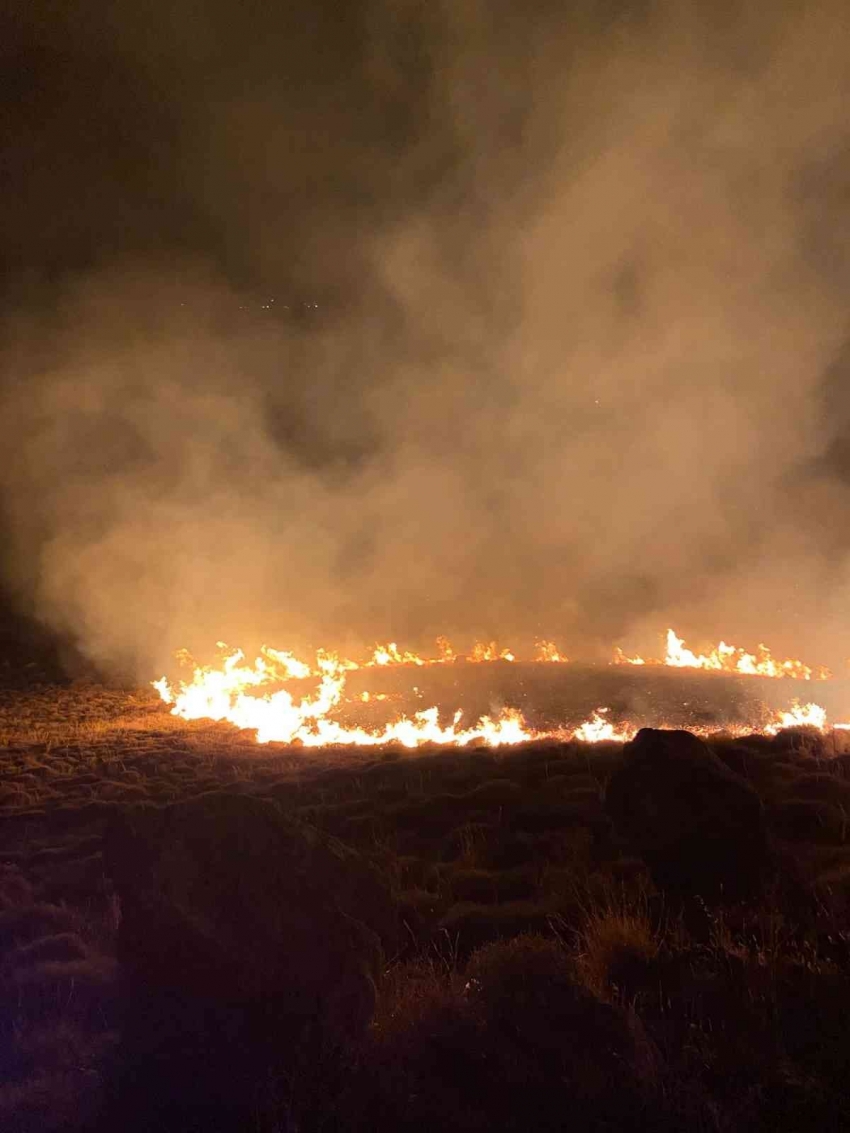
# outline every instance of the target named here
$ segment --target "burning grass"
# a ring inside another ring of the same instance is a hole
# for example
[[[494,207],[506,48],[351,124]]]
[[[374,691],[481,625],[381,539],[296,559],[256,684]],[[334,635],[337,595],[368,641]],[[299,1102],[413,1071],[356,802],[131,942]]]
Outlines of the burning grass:
[[[529,721],[516,701],[501,702],[467,719],[455,702],[447,707],[427,698],[412,711],[400,709],[398,702],[410,696],[410,689],[387,691],[374,687],[375,674],[398,673],[430,674],[433,686],[438,675],[472,669],[520,668],[515,651],[478,641],[462,659],[446,639],[438,638],[438,656],[423,657],[392,642],[376,646],[368,658],[356,661],[322,647],[310,661],[291,652],[264,646],[251,664],[242,651],[218,642],[219,658],[214,664],[199,664],[184,650],[176,654],[183,673],[173,682],[165,676],[151,683],[173,714],[185,720],[212,719],[254,731],[259,743],[276,741],[314,747],[345,743],[374,747],[396,742],[409,749],[431,743],[465,745],[480,742],[496,747],[545,738],[627,742],[636,731],[634,719],[617,719],[608,706],[594,705],[580,721],[558,720],[545,724]],[[613,664],[636,667],[652,666],[802,682],[827,679],[832,675],[824,668],[815,669],[795,659],[777,660],[763,643],[754,654],[722,642],[705,654],[694,654],[672,630],[667,631],[667,649],[664,661],[627,657],[617,648]],[[769,734],[799,724],[826,729],[827,712],[820,704],[794,698],[786,708],[765,717],[759,724]],[[531,667],[570,668],[569,660],[552,641],[538,641]],[[372,717],[366,724],[351,717],[351,706],[375,705],[391,702],[390,716]],[[718,729],[710,720],[690,724],[705,734]],[[359,691],[348,686],[353,673],[367,682]],[[422,698],[435,695],[415,685],[411,691]],[[724,728],[734,727],[733,721],[725,720]]]

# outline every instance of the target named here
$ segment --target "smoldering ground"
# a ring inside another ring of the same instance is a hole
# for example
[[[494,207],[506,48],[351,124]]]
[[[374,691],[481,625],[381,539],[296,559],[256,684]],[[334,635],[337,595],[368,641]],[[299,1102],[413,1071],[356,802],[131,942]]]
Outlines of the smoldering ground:
[[[614,641],[651,653],[667,623],[694,639],[719,637],[841,667],[848,577],[847,339],[850,39],[843,4],[691,4],[537,6],[533,19],[516,5],[312,5],[310,10],[176,5],[160,27],[128,4],[82,15],[15,11],[5,41],[9,190],[1,232],[6,258],[0,478],[5,529],[4,577],[18,602],[75,639],[96,662],[150,676],[177,646],[349,644],[391,638],[416,646],[439,634],[529,641],[542,634],[585,656],[609,656]]]

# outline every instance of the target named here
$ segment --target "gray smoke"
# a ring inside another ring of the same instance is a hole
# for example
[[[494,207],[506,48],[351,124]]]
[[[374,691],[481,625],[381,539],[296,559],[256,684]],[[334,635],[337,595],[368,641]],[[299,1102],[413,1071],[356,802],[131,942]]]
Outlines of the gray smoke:
[[[72,171],[56,191],[57,226],[93,244],[90,258],[69,242],[60,272],[10,275],[3,368],[0,484],[7,530],[6,579],[49,625],[73,634],[93,659],[150,677],[179,645],[202,651],[214,643],[359,646],[383,639],[424,647],[437,635],[497,638],[520,648],[544,635],[573,655],[608,657],[612,644],[652,652],[669,623],[695,645],[720,638],[842,666],[850,576],[850,339],[846,300],[850,283],[850,44],[844,4],[765,6],[710,2],[543,6],[533,20],[512,4],[421,5],[375,2],[338,15],[333,4],[286,15],[213,4],[205,13],[177,4],[166,35],[120,5],[95,43],[126,114],[137,100],[135,140],[114,105],[93,118],[107,140],[104,159],[85,116],[44,135]],[[49,241],[22,203],[15,223],[33,228],[33,259],[43,262]],[[36,170],[29,188],[49,197],[48,172]]]

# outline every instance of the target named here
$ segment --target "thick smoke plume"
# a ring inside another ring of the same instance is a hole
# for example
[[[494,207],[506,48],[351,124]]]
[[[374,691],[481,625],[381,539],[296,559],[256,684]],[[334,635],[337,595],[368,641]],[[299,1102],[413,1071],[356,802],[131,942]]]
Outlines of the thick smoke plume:
[[[844,4],[765,6],[729,2],[543,5],[533,20],[517,5],[373,3],[292,8],[176,4],[163,29],[127,3],[103,15],[20,15],[2,50],[18,96],[5,125],[14,186],[0,231],[6,258],[0,478],[9,591],[51,626],[73,636],[95,661],[150,677],[178,646],[363,644],[382,638],[423,645],[440,633],[525,643],[545,634],[574,655],[609,657],[612,644],[652,651],[669,623],[695,642],[719,637],[840,666],[846,649],[850,499],[850,213],[850,44]]]

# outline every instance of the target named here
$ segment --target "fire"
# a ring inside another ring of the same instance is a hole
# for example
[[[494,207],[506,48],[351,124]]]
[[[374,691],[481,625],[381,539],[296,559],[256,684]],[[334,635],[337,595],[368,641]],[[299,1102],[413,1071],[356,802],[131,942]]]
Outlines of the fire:
[[[706,654],[698,654],[685,647],[684,639],[678,637],[672,629],[668,629],[666,636],[666,653],[663,661],[652,659],[648,661],[641,657],[627,657],[620,648],[615,649],[614,663],[635,665],[660,664],[677,668],[692,668],[730,673],[777,678],[788,677],[801,680],[829,679],[831,672],[823,667],[812,668],[797,659],[778,660],[774,658],[766,645],[759,643],[754,654],[722,641]]]
[[[798,660],[778,660],[773,658],[768,647],[760,643],[755,654],[748,653],[744,650],[721,641],[718,646],[707,655],[697,655],[684,647],[684,641],[677,636],[671,628],[667,630],[667,651],[665,663],[677,667],[692,667],[771,677],[790,677],[803,680],[828,679],[830,675],[828,670],[821,668],[815,670]]]
[[[559,651],[553,642],[544,640],[537,642],[537,651],[536,661],[552,663],[568,663],[569,659]]]
[[[187,720],[227,721],[239,728],[254,731],[260,744],[273,741],[313,747],[332,745],[378,745],[398,743],[411,749],[426,743],[463,746],[477,741],[493,746],[517,744],[537,739],[625,742],[633,738],[639,726],[632,722],[612,723],[608,708],[598,708],[576,728],[564,727],[543,731],[530,727],[517,707],[504,707],[495,715],[484,715],[473,725],[465,727],[461,710],[456,711],[448,723],[441,722],[439,709],[435,706],[372,728],[345,724],[334,716],[343,705],[355,702],[365,704],[396,699],[396,695],[366,690],[349,699],[344,693],[349,672],[390,665],[415,666],[453,662],[457,655],[443,639],[440,658],[426,659],[399,649],[394,641],[378,647],[362,665],[326,650],[318,650],[312,666],[290,652],[263,647],[253,664],[247,664],[244,652],[219,644],[222,655],[218,666],[197,666],[183,650],[177,657],[192,669],[191,677],[172,686],[165,676],[151,683],[173,714]],[[827,731],[827,712],[817,704],[793,702],[790,710],[779,712],[763,730],[773,736],[785,728],[805,726]],[[474,660],[514,660],[513,654],[492,644],[473,648]],[[707,660],[689,652],[672,632],[667,641],[680,665]],[[537,661],[567,661],[550,642],[539,642]],[[299,682],[298,695],[284,685]],[[720,657],[733,658],[728,646]],[[644,663],[639,659],[624,659],[631,664]],[[310,690],[305,681],[316,682]]]
[[[809,726],[821,732],[826,731],[827,714],[824,708],[814,703],[801,704],[796,699],[788,711],[780,711],[777,715],[777,720],[765,727],[766,734],[773,735],[784,729],[803,726]]]
[[[175,691],[165,677],[152,683],[173,714],[187,720],[206,719],[229,722],[240,728],[256,731],[258,742],[298,743],[310,747],[345,744],[380,745],[395,742],[411,748],[427,743],[465,745],[477,741],[494,746],[520,743],[536,738],[538,733],[528,728],[519,710],[504,707],[495,717],[483,716],[473,727],[461,727],[462,711],[456,711],[449,725],[440,724],[439,709],[432,707],[374,729],[345,725],[331,715],[343,704],[347,672],[362,667],[333,653],[319,650],[313,668],[290,654],[263,647],[253,666],[246,666],[244,653],[219,644],[224,653],[219,667],[194,665],[191,680],[181,682]],[[416,654],[401,653],[393,642],[384,647],[377,647],[366,667],[393,664],[425,664]],[[318,689],[297,699],[287,688],[269,688],[290,679],[318,678]],[[363,692],[357,699],[364,703],[388,699],[387,694]]]
[[[572,734],[572,738],[586,743],[596,743],[605,741],[628,742],[633,739],[638,729],[632,724],[613,725],[606,717],[609,708],[597,708],[589,719],[580,725]]]
[[[426,664],[425,660],[415,653],[406,651],[403,653],[399,651],[395,642],[390,642],[383,646],[376,646],[371,661],[366,664],[382,666],[393,664],[422,666]]]
[[[499,651],[495,642],[485,643],[480,642],[475,644],[467,660],[476,663],[486,662],[498,660],[502,660],[512,662],[516,659],[514,654],[508,649],[503,649]]]

